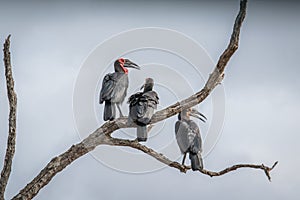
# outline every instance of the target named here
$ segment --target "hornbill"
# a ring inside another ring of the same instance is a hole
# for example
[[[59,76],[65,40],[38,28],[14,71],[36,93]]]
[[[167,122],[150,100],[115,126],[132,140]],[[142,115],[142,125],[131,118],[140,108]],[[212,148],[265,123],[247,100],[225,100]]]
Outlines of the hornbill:
[[[143,92],[138,92],[130,96],[128,100],[129,106],[129,117],[128,119],[134,122],[138,125],[137,128],[137,140],[140,142],[145,142],[147,139],[147,124],[149,124],[159,101],[159,98],[156,92],[152,90],[154,85],[154,82],[152,78],[148,78],[145,80],[145,84],[140,88],[142,89],[144,88]]]
[[[103,79],[99,102],[101,104],[105,101],[105,105],[103,117],[104,121],[110,120],[114,120],[116,117],[115,104],[116,104],[120,114],[120,116],[123,116],[120,106],[124,100],[127,94],[127,90],[129,82],[128,77],[128,69],[126,68],[131,68],[140,69],[140,67],[136,64],[130,61],[129,59],[120,58],[114,62],[114,68],[115,72],[113,73],[106,74],[104,78]]]
[[[180,113],[178,115],[178,120],[175,125],[175,133],[177,142],[179,147],[182,154],[184,154],[182,162],[182,165],[184,165],[186,154],[189,153],[189,157],[191,161],[191,166],[193,171],[203,169],[203,163],[201,155],[202,151],[202,142],[199,128],[197,124],[192,120],[191,121],[190,116],[196,117],[197,118],[204,122],[207,118],[201,113],[199,112],[195,109],[190,108],[184,110]]]

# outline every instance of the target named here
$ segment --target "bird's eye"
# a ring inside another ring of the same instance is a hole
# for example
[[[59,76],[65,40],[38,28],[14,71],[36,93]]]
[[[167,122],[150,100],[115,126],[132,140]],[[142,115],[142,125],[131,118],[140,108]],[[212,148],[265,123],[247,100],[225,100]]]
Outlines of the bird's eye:
[[[117,61],[119,61],[119,63],[125,63],[125,59],[121,58]]]

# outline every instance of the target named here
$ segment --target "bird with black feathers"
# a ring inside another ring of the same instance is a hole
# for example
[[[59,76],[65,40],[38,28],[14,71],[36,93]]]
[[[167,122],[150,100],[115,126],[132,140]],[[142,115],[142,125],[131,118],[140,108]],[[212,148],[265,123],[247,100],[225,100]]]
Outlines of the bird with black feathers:
[[[184,165],[186,154],[189,153],[189,157],[191,161],[191,166],[193,171],[203,169],[203,162],[201,154],[202,152],[202,142],[200,132],[200,130],[198,126],[194,121],[190,119],[190,115],[197,118],[204,122],[207,118],[201,113],[199,112],[195,109],[190,108],[188,109],[182,110],[182,112],[178,114],[178,120],[175,125],[175,133],[177,142],[180,150],[183,155],[182,165]]]
[[[130,61],[129,59],[120,58],[114,62],[114,68],[115,72],[113,73],[106,74],[103,79],[102,86],[100,93],[99,102],[101,105],[104,101],[106,103],[105,104],[103,116],[104,121],[113,120],[116,118],[116,112],[115,107],[117,106],[120,116],[123,116],[120,106],[123,102],[127,94],[128,84],[129,86],[128,73],[128,69],[126,68],[131,68],[140,69],[140,67],[136,64]]]
[[[157,109],[157,105],[159,102],[159,98],[156,92],[154,91],[153,90],[154,82],[152,78],[148,78],[145,80],[145,84],[140,88],[145,90],[142,91],[144,92],[138,92],[130,96],[128,100],[129,106],[129,115],[128,119],[133,122],[137,124],[137,140],[140,142],[145,142],[147,139],[147,126],[151,121],[151,119],[154,113],[154,110]]]

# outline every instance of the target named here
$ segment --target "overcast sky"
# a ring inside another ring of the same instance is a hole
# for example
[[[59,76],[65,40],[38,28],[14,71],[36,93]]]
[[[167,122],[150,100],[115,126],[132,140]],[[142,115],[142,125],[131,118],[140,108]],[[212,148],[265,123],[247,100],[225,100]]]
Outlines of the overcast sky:
[[[222,85],[225,91],[225,114],[224,124],[217,144],[204,160],[205,167],[209,170],[219,170],[237,163],[254,163],[271,165],[278,160],[279,164],[271,174],[273,181],[269,183],[263,172],[250,169],[244,169],[219,177],[212,178],[190,171],[186,175],[173,168],[165,168],[147,173],[134,173],[126,168],[137,164],[141,172],[145,166],[138,163],[126,166],[122,164],[117,168],[99,160],[98,154],[83,156],[56,176],[47,186],[40,191],[36,198],[41,200],[60,199],[64,200],[95,199],[181,199],[185,198],[234,199],[299,199],[300,176],[296,174],[300,167],[299,151],[300,107],[300,82],[298,76],[300,72],[298,59],[300,52],[299,3],[292,1],[277,2],[271,1],[249,1],[247,14],[241,33],[239,49],[229,62],[224,81]],[[228,43],[235,18],[239,8],[239,1],[154,1],[148,3],[136,1],[110,1],[110,3],[99,1],[48,1],[6,1],[0,0],[0,32],[1,44],[8,34],[12,34],[11,41],[12,63],[18,97],[18,114],[17,145],[12,174],[8,186],[6,196],[8,200],[13,196],[38,174],[43,167],[54,157],[67,150],[72,144],[80,142],[82,136],[78,132],[73,113],[73,96],[74,86],[82,66],[99,45],[114,35],[134,28],[155,27],[174,30],[193,39],[205,49],[212,63],[216,63],[220,55]],[[174,56],[172,62],[168,63],[169,54],[150,51],[128,53],[127,57],[145,66],[143,71],[131,73],[152,76],[146,63],[158,63],[157,67],[172,69],[187,79],[189,74],[182,68],[189,65]],[[2,168],[6,144],[8,111],[3,66],[0,70],[0,164]],[[177,119],[173,116],[162,129],[156,128],[157,136],[145,144],[160,150],[167,140],[174,140],[173,125]],[[213,103],[210,97],[199,107],[209,118],[208,123],[201,127],[204,139],[212,122]],[[175,101],[161,80],[157,80],[158,84],[156,90],[165,98],[161,100],[161,108]],[[186,91],[197,91],[203,86],[204,80],[199,80],[199,85],[191,72],[189,83],[190,89],[177,87],[176,95],[182,96]],[[102,106],[98,106],[95,98],[95,110],[99,125],[103,123],[101,119]],[[109,154],[109,147],[106,155],[112,155],[115,162],[129,162],[117,154]],[[112,72],[112,65],[98,67],[102,71]],[[172,76],[162,73],[166,82],[172,83]],[[140,84],[130,85],[130,91],[135,91]],[[144,154],[145,160],[157,161]],[[106,148],[98,147],[95,152],[99,153]],[[139,152],[123,149],[135,155]],[[125,134],[119,133],[120,137],[131,137]],[[99,89],[99,84],[91,86]],[[172,151],[167,155],[173,157]],[[183,63],[177,65],[176,60]]]

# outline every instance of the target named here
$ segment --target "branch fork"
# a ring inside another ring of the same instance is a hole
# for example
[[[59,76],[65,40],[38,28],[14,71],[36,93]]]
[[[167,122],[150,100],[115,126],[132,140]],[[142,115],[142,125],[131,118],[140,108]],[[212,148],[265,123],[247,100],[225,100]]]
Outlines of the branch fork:
[[[136,140],[129,140],[114,138],[110,135],[115,131],[121,128],[126,128],[135,127],[136,125],[129,123],[127,117],[121,117],[116,120],[104,123],[104,124],[79,143],[71,146],[68,150],[60,155],[53,158],[38,175],[21,190],[12,200],[21,200],[34,198],[42,188],[48,184],[56,174],[60,172],[77,159],[91,151],[100,145],[123,146],[129,147],[143,152],[170,167],[176,168],[181,172],[186,173],[192,167],[183,165],[175,161],[171,160],[162,154],[146,146],[141,144]],[[235,21],[230,41],[227,47],[220,57],[216,66],[206,83],[203,89],[189,97],[168,107],[157,112],[153,115],[149,129],[156,123],[171,117],[177,114],[183,110],[194,106],[202,102],[224,78],[224,70],[228,62],[234,53],[238,48],[239,37],[241,26],[246,14],[246,10],[247,0],[241,0],[240,5],[240,9]],[[14,89],[14,82],[12,76],[9,47],[9,36],[6,40],[4,46],[4,60],[6,72],[7,87],[10,106],[8,145],[0,181],[0,200],[4,200],[4,193],[11,169],[12,160],[15,149],[16,125],[16,110],[17,98]],[[211,177],[220,176],[240,168],[251,168],[263,170],[269,181],[271,180],[270,173],[279,162],[275,162],[271,168],[263,164],[259,165],[251,164],[238,164],[224,169],[218,172],[211,171],[204,169],[198,171]]]

